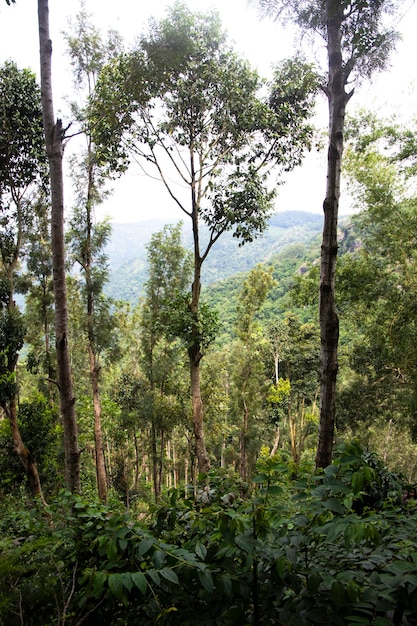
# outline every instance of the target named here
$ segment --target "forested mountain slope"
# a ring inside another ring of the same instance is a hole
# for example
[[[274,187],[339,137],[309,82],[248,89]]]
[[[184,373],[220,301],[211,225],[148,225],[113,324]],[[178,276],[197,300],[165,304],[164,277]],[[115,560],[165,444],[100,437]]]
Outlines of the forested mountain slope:
[[[212,253],[203,267],[203,285],[207,286],[239,273],[248,271],[258,263],[270,261],[288,245],[311,242],[322,230],[322,215],[299,211],[285,211],[273,215],[270,219],[268,228],[263,235],[251,243],[240,247],[229,233],[224,234],[215,245]],[[109,260],[110,280],[106,290],[107,294],[117,299],[125,300],[135,304],[140,296],[146,279],[146,247],[153,233],[160,231],[167,222],[166,220],[149,220],[144,222],[130,223],[112,223],[112,236],[106,250]],[[183,224],[183,244],[187,249],[192,247],[192,238],[188,223]],[[202,228],[202,238],[208,233]]]

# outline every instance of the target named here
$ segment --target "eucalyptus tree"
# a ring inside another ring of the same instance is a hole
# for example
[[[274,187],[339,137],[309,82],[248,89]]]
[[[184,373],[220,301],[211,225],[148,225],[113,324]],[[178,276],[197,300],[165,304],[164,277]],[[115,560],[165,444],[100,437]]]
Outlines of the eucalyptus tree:
[[[257,265],[249,274],[243,285],[238,301],[236,327],[237,340],[231,355],[232,373],[231,401],[240,418],[239,433],[239,475],[245,482],[249,476],[251,465],[248,458],[248,439],[251,426],[253,432],[253,422],[261,410],[267,392],[268,382],[266,375],[262,350],[267,345],[256,317],[261,309],[272,286],[273,281],[271,268],[265,268],[261,265]]]
[[[52,86],[52,45],[49,32],[49,0],[38,0],[38,17],[40,52],[41,98],[46,150],[48,155],[51,193],[51,235],[55,316],[57,378],[64,433],[65,463],[65,477],[69,490],[80,492],[80,452],[78,442],[78,434],[75,410],[75,402],[68,342],[68,319],[66,281],[64,230],[64,194],[63,171],[63,144],[65,132],[61,119],[55,119]]]
[[[103,288],[108,279],[107,257],[103,251],[110,238],[111,228],[107,220],[96,224],[94,211],[96,206],[100,204],[106,194],[105,186],[106,178],[101,167],[97,163],[91,129],[83,107],[73,103],[72,110],[81,127],[80,131],[86,142],[86,148],[82,154],[73,157],[71,164],[75,195],[75,205],[70,222],[69,241],[72,260],[78,264],[83,281],[82,294],[85,305],[85,321],[89,362],[89,369],[93,402],[96,470],[98,493],[101,500],[107,501],[107,483],[101,422],[101,404],[99,384],[101,365],[100,359],[104,350],[110,348],[113,343],[114,318],[111,314],[111,304],[103,293]],[[74,75],[74,81],[77,92],[84,95],[86,102],[91,96],[99,73],[103,66],[121,45],[117,33],[110,32],[107,43],[103,40],[98,30],[93,26],[89,16],[83,8],[76,17],[71,33],[65,35]]]
[[[33,492],[43,499],[42,492],[35,460],[22,440],[18,424],[18,388],[16,380],[16,367],[25,336],[25,326],[23,316],[15,302],[16,294],[25,292],[21,266],[29,250],[31,232],[36,222],[36,209],[45,205],[38,199],[47,193],[46,154],[43,139],[40,91],[33,73],[28,70],[19,70],[13,62],[7,62],[0,70],[0,371],[0,405],[9,420],[14,448],[28,475]]]
[[[323,205],[324,219],[321,258],[319,315],[321,334],[320,383],[320,423],[316,461],[317,467],[324,467],[331,462],[334,436],[336,389],[338,361],[339,319],[335,304],[335,272],[338,246],[337,232],[346,107],[354,92],[354,85],[368,78],[376,71],[386,67],[388,58],[396,42],[397,36],[393,29],[387,26],[386,17],[394,12],[401,0],[254,0],[264,14],[295,23],[303,32],[319,36],[327,50],[327,62],[326,79],[321,86],[328,100],[329,113],[327,170],[326,175],[326,193]]]
[[[417,256],[416,252],[417,230],[417,196],[415,190],[417,152],[416,147],[417,130],[415,122],[399,123],[394,120],[381,120],[371,113],[364,112],[349,121],[346,157],[346,173],[360,212],[353,220],[359,244],[354,253],[342,258],[339,280],[348,329],[354,327],[346,356],[350,373],[341,391],[339,414],[342,426],[359,425],[370,428],[376,423],[401,427],[415,438],[417,431],[417,380],[415,364],[417,357],[415,306]]]
[[[181,371],[183,347],[174,336],[171,322],[173,311],[181,297],[185,294],[191,278],[192,270],[191,255],[181,244],[181,234],[182,222],[175,226],[167,226],[161,231],[153,235],[147,247],[148,269],[148,278],[145,284],[145,294],[141,309],[140,327],[141,327],[140,341],[142,349],[142,367],[150,388],[151,400],[149,408],[151,427],[151,440],[154,492],[156,502],[161,494],[164,442],[168,421],[172,430],[172,418],[177,411],[169,411],[169,402],[162,403],[162,398],[170,396],[172,406],[177,406],[175,379]]]
[[[50,224],[49,213],[44,207],[43,211],[36,212],[36,223],[30,235],[30,245],[26,261],[28,278],[25,298],[26,340],[28,347],[26,363],[29,371],[38,376],[38,387],[43,394],[48,397],[51,410],[58,403],[56,380],[56,360],[54,344],[55,340],[52,273],[51,245],[49,232]]]
[[[312,135],[308,120],[312,113],[316,78],[310,67],[298,60],[289,61],[276,68],[272,82],[267,86],[253,69],[229,47],[217,14],[194,13],[184,5],[178,3],[168,10],[166,19],[151,22],[149,33],[142,36],[135,51],[123,55],[107,66],[101,74],[91,112],[102,159],[116,172],[123,171],[131,159],[137,159],[144,170],[160,178],[173,204],[180,208],[191,222],[193,237],[193,278],[184,316],[187,321],[188,351],[196,454],[200,472],[208,471],[209,461],[205,442],[200,381],[200,363],[205,350],[201,314],[201,276],[203,264],[219,237],[226,231],[231,231],[240,244],[249,242],[265,229],[274,194],[268,187],[268,175],[272,166],[287,171],[299,163]],[[208,226],[208,237],[204,242],[199,229],[202,222]]]

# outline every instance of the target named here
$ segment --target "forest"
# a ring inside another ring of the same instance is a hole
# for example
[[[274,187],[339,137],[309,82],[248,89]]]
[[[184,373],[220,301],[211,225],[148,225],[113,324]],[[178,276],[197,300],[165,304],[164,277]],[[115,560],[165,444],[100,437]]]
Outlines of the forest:
[[[357,86],[388,66],[399,36],[393,25],[403,4],[398,0],[252,0],[262,18],[290,24],[303,38],[325,42],[326,58],[322,66],[299,53],[275,65],[272,80],[265,80],[233,49],[216,11],[195,11],[181,1],[173,4],[127,49],[118,31],[100,32],[83,3],[63,36],[75,94],[64,120],[55,116],[48,0],[38,0],[40,76],[8,59],[0,67],[0,626],[190,625],[377,626],[417,624],[417,328],[416,324],[417,150],[415,123],[352,107]],[[133,161],[163,184],[167,202],[180,209],[183,219],[123,225],[96,219],[97,210]],[[295,197],[293,209],[276,212],[274,199],[288,172],[301,165],[308,151],[325,150],[322,215],[305,212]],[[351,216],[339,216],[339,200],[346,186],[354,202]],[[328,108],[328,127],[318,129],[315,114],[320,99]],[[6,0],[8,13],[21,0]]]

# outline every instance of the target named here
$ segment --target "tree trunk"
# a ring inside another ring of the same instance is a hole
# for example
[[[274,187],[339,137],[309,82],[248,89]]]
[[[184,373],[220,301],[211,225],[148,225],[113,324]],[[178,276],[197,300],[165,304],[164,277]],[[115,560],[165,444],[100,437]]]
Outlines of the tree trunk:
[[[23,442],[20,433],[17,420],[17,415],[16,398],[14,395],[10,400],[9,404],[4,409],[9,421],[14,449],[26,472],[29,479],[31,490],[34,496],[39,498],[44,506],[47,506],[42,490],[36,463],[32,455]]]
[[[156,428],[155,421],[155,417],[152,413],[151,426],[151,440],[152,460],[152,464],[153,482],[155,503],[157,503],[159,498],[161,494],[161,483],[160,478],[161,476],[159,466],[160,465],[158,455],[157,445]],[[152,411],[154,410],[152,406]]]
[[[107,502],[107,481],[104,450],[103,439],[101,425],[101,404],[99,392],[99,369],[94,351],[91,345],[89,346],[90,378],[91,382],[93,402],[94,420],[95,459],[96,465],[96,473],[98,496],[102,502]]]
[[[210,463],[205,443],[204,428],[203,405],[201,395],[200,372],[200,362],[202,357],[200,331],[198,321],[199,306],[201,285],[200,281],[201,269],[201,260],[199,256],[198,227],[193,221],[194,247],[195,247],[194,262],[194,279],[192,287],[192,298],[190,307],[190,311],[193,317],[194,328],[192,332],[193,336],[192,345],[188,348],[188,352],[190,369],[191,393],[193,413],[193,427],[195,442],[195,449],[199,473],[207,473],[210,468]]]
[[[203,405],[201,396],[200,375],[200,361],[199,350],[195,351],[194,346],[188,350],[190,363],[191,394],[193,413],[193,429],[195,441],[195,450],[198,468],[198,473],[206,473],[210,468],[210,464],[205,443],[203,413]]]
[[[329,80],[326,89],[329,105],[329,134],[326,197],[323,204],[324,220],[321,253],[320,294],[319,310],[321,341],[320,368],[320,419],[316,466],[322,468],[330,464],[332,459],[335,419],[336,383],[338,368],[338,354],[339,320],[335,304],[335,274],[337,254],[337,233],[344,126],[345,120],[345,107],[352,94],[346,94],[345,89],[347,74],[342,62],[341,28],[343,20],[343,10],[340,0],[328,0],[326,4]]]
[[[65,274],[63,179],[62,161],[63,157],[63,132],[61,120],[55,121],[53,105],[51,71],[52,44],[49,35],[49,13],[48,0],[38,0],[38,9],[41,75],[41,93],[45,138],[50,170],[51,194],[51,234],[53,269],[53,283],[55,306],[55,320],[58,385],[64,432],[65,462],[65,477],[68,488],[74,492],[80,492],[80,455],[75,410],[75,403],[68,346],[68,319]]]
[[[243,481],[247,481],[247,452],[246,448],[248,425],[248,408],[245,399],[243,390],[242,394],[243,410],[243,417],[239,443],[240,447],[239,469],[239,473],[240,477]]]

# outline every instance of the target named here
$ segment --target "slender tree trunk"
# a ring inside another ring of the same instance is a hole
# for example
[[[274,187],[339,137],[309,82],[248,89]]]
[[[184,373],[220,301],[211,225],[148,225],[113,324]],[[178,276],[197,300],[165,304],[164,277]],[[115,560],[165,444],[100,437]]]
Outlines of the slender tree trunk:
[[[31,453],[23,442],[18,425],[17,414],[16,397],[13,396],[7,406],[3,407],[8,418],[13,442],[14,450],[27,474],[32,492],[34,496],[39,498],[44,506],[47,506],[42,490],[36,463]]]
[[[93,400],[94,422],[95,457],[96,473],[98,496],[102,502],[107,502],[107,482],[105,460],[103,440],[101,424],[101,404],[99,392],[99,368],[93,348],[90,344],[89,347],[90,376]]]
[[[193,343],[188,349],[190,370],[191,392],[193,415],[193,427],[195,442],[195,449],[199,473],[206,473],[210,468],[210,464],[205,443],[204,428],[203,403],[201,396],[200,369],[200,362],[202,358],[200,332],[198,322],[198,317],[201,285],[200,281],[201,269],[201,261],[199,257],[198,230],[197,226],[193,225],[195,252],[195,256],[194,279],[192,287],[192,298],[190,309],[194,321],[193,338]]]
[[[338,354],[339,320],[335,304],[335,274],[337,254],[337,234],[344,127],[345,121],[345,107],[352,94],[346,94],[345,87],[347,76],[342,60],[341,27],[343,20],[343,8],[340,0],[326,0],[329,77],[326,93],[329,104],[329,141],[328,148],[326,197],[323,204],[324,220],[321,254],[320,297],[319,311],[321,339],[320,370],[320,418],[318,444],[316,459],[316,468],[325,467],[331,463],[332,457],[335,421],[336,382],[338,369]]]
[[[194,350],[190,347],[189,351],[190,365],[191,393],[193,414],[193,427],[195,442],[195,450],[198,468],[198,473],[205,473],[209,470],[210,466],[209,460],[205,443],[203,415],[203,405],[201,396],[200,373],[200,358],[196,355]]]
[[[248,408],[244,396],[244,391],[242,392],[243,412],[243,417],[241,430],[240,435],[240,449],[239,468],[239,472],[240,478],[245,482],[247,478],[247,454],[246,445],[248,426]]]
[[[157,445],[156,430],[155,421],[154,415],[152,415],[151,426],[151,439],[152,461],[153,482],[155,503],[157,503],[159,498],[161,494],[161,475],[160,471],[158,454]]]
[[[56,351],[57,355],[57,375],[64,434],[65,460],[65,477],[69,489],[74,492],[80,492],[80,455],[75,410],[75,403],[68,345],[68,318],[65,273],[64,220],[63,185],[63,132],[61,120],[55,121],[53,105],[51,72],[52,44],[49,35],[49,13],[48,0],[38,0],[38,9],[41,75],[41,93],[45,138],[50,170],[52,212],[51,217],[51,232],[55,310]]]

